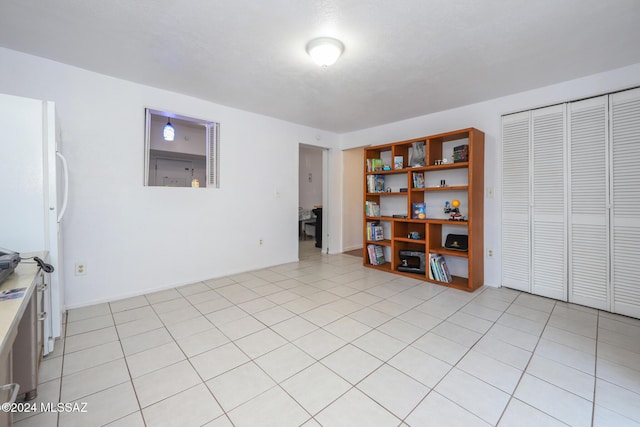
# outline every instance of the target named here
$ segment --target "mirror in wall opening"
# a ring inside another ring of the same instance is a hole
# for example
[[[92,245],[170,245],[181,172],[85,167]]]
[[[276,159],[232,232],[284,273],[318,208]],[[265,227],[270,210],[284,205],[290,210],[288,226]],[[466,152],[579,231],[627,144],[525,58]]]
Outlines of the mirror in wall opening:
[[[219,123],[184,116],[169,112],[146,108],[145,113],[145,186],[219,188]]]

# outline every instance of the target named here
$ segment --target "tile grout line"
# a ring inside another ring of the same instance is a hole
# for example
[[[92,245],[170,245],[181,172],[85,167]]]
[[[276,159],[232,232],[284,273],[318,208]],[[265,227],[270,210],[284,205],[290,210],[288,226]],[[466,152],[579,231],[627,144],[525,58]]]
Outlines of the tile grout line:
[[[278,387],[282,390],[296,402],[304,411],[308,413],[313,420],[317,422],[317,420],[315,420],[315,416],[319,414],[324,410],[330,406],[339,399],[353,389],[356,389],[356,384],[352,384],[338,373],[335,372],[321,362],[321,360],[336,352],[352,343],[346,341],[345,344],[339,347],[328,354],[324,356],[320,359],[316,359],[313,355],[309,354],[303,349],[299,347],[291,341],[285,337],[281,335],[276,331],[273,330],[270,325],[265,324],[266,328],[270,330],[288,342],[266,353],[267,354],[280,348],[288,344],[292,344],[293,345],[300,350],[311,357],[315,362],[311,365],[318,363],[328,369],[333,373],[348,383],[350,386],[345,392],[339,395],[334,399],[328,403],[318,411],[315,415],[310,413],[303,405],[282,386],[282,384],[286,379],[282,381],[278,382],[257,363],[254,358],[249,360],[254,362],[265,374],[275,382]],[[324,306],[330,304],[330,302],[327,302],[316,307],[300,313],[294,313],[294,317],[298,317],[304,320],[309,321],[300,315]],[[325,329],[324,330],[324,326],[320,326],[311,322],[311,323],[318,328],[296,339],[298,339],[308,335],[320,329],[330,334],[336,336]],[[372,399],[375,403],[382,407],[386,411],[390,413],[390,414],[398,419],[400,419],[400,423],[402,423],[402,420],[382,405],[373,399]],[[329,324],[342,319],[349,316],[342,313],[338,313],[343,315],[337,319],[333,321],[328,323]],[[291,375],[290,378],[298,374],[308,368],[308,366],[300,371]],[[311,286],[315,288],[312,284],[300,282],[307,286]],[[397,317],[391,317],[390,319],[383,323],[384,324],[396,318]],[[365,350],[359,349],[370,355],[377,358],[376,356],[372,355]],[[298,295],[299,298],[307,298],[302,295]],[[371,328],[371,331],[367,332],[368,333],[372,331],[378,329],[377,328]],[[402,312],[404,313],[412,309],[410,308]],[[319,288],[318,292],[322,292],[323,290]],[[381,301],[387,300],[386,298],[382,298]],[[356,293],[365,292],[366,294],[366,291],[360,291]],[[383,362],[381,366],[387,362],[381,361]],[[412,286],[412,288],[419,285],[416,284],[415,286]],[[254,316],[250,313],[247,313],[251,316]],[[282,307],[279,303],[277,306]],[[243,404],[239,405],[240,406],[248,402],[244,402]],[[289,319],[282,320],[283,322]],[[338,337],[337,338],[342,340],[342,338]],[[267,393],[264,391],[262,394]],[[360,348],[357,345],[356,348]],[[352,319],[353,320],[357,321],[358,320]],[[250,356],[245,353],[245,355]],[[357,390],[361,392],[358,388]],[[369,325],[365,325],[369,327]],[[382,333],[382,331],[378,331]],[[367,334],[365,333],[363,336]],[[260,357],[264,355],[260,355]],[[259,319],[256,320],[260,321]],[[372,373],[368,374],[371,375]],[[405,347],[404,346],[403,351]],[[320,279],[323,280],[325,279]],[[373,294],[368,294],[371,295]],[[343,298],[345,297],[340,297]]]
[[[150,304],[152,309],[157,315],[167,332],[181,352],[185,358],[189,365],[200,379],[202,384],[218,405],[222,412],[222,416],[226,417],[233,426],[234,424],[230,418],[227,411],[213,393],[200,373],[195,367],[187,355],[178,343],[176,338],[167,327],[167,325],[164,320],[160,317],[153,304]],[[199,385],[197,384],[193,386],[166,397],[148,406],[151,406],[159,403],[190,389],[197,387]],[[194,306],[192,302],[183,295],[175,288],[174,288],[181,296],[178,298],[183,298],[195,309],[212,324],[213,327],[216,327],[211,321]],[[217,294],[226,299],[226,298],[214,289],[211,289]],[[219,416],[211,420],[207,420],[206,424],[221,417]],[[165,368],[159,368],[157,371]],[[208,288],[209,286],[204,283]],[[179,361],[178,363],[183,361]]]
[[[293,312],[293,317],[279,321],[279,322],[270,325],[262,321],[254,315],[269,309],[260,310],[254,313],[252,313],[243,308],[237,303],[232,303],[232,306],[238,308],[244,312],[250,317],[256,320],[266,327],[260,330],[268,330],[284,339],[285,342],[281,345],[275,348],[269,350],[269,351],[254,358],[250,357],[246,352],[235,343],[236,341],[260,331],[255,331],[242,337],[236,339],[232,339],[222,332],[222,335],[229,339],[229,343],[233,342],[237,349],[248,357],[249,361],[255,363],[260,369],[264,373],[279,386],[281,390],[285,392],[293,401],[300,405],[305,412],[311,416],[306,422],[313,420],[315,421],[315,415],[311,415],[301,404],[282,387],[282,382],[287,381],[285,380],[278,382],[265,371],[256,361],[258,359],[263,356],[279,349],[286,345],[291,344],[304,353],[310,355],[306,351],[299,347],[291,341],[273,329],[271,328],[274,326],[294,318],[299,318],[308,321],[302,315],[308,312],[328,305],[337,300],[320,303],[314,300],[314,303],[320,304],[313,308],[303,311],[299,313]],[[405,350],[434,329],[445,322],[449,321],[451,318],[477,299],[479,297],[484,294],[484,291],[472,298],[459,308],[435,325],[421,334],[416,338],[409,342],[403,340],[399,340],[403,345],[401,349],[385,360],[382,360],[382,364],[377,368],[356,382],[352,384],[348,381],[347,381],[351,386],[342,394],[327,404],[327,405],[317,412],[319,414],[338,400],[347,393],[355,388],[367,378],[368,378],[383,366],[387,366],[393,369],[398,369],[388,364],[388,361],[392,359]],[[400,304],[403,308],[407,308],[402,313],[394,315],[379,325],[372,327],[368,324],[363,324],[371,329],[353,340],[344,340],[346,343],[319,359],[317,359],[311,355],[312,359],[314,360],[313,364],[318,363],[330,370],[339,377],[346,380],[339,374],[323,363],[322,360],[347,346],[347,345],[351,344],[365,353],[377,359],[378,357],[352,343],[357,339],[375,330],[384,335],[397,339],[392,335],[379,329],[381,327],[395,320],[405,321],[399,318],[399,316],[412,311],[418,306],[441,294],[441,292],[425,300],[420,297],[421,303],[416,306],[408,307],[402,304]],[[502,312],[498,318],[494,321],[492,321],[492,324],[467,350],[437,383],[429,391],[417,404],[400,423],[401,424],[415,411],[426,398],[451,371],[453,368],[458,366],[461,362],[477,344],[477,343],[491,331],[506,312],[511,307],[516,303],[518,296],[516,296]],[[553,308],[548,315],[545,323],[539,335],[538,335],[536,343],[532,350],[526,365],[522,371],[513,392],[511,393],[507,402],[498,421],[500,422],[510,404],[514,397],[515,391],[520,384],[541,341],[544,333],[548,328],[553,317],[555,308],[559,306],[557,302],[554,302]],[[353,289],[357,290],[356,294],[362,293],[380,298],[378,302],[371,304],[365,305],[360,309],[354,312],[367,308],[377,311],[378,309],[371,307],[379,302],[388,301],[393,297],[415,288],[420,285],[414,285],[408,288],[404,288],[402,290],[391,295],[386,298],[379,297],[378,295],[367,292],[374,287],[390,284],[389,282],[385,283],[381,283],[365,289]],[[287,279],[280,279],[283,280],[297,280],[302,284],[298,286],[306,286],[314,288],[315,293],[324,292],[331,292],[323,287],[316,287],[314,284],[318,282],[327,280],[332,282],[331,277],[327,279],[323,278],[310,282],[312,283],[303,282],[297,279],[304,276],[296,275]],[[319,326],[313,322],[311,322],[316,328],[314,331],[322,330],[343,340],[343,339],[324,328],[327,326],[344,318],[348,318],[356,322],[363,323],[349,316],[355,312],[345,314],[342,312],[337,312],[342,316],[322,326]],[[595,357],[596,363],[596,370],[597,368],[598,331],[600,318],[600,312],[598,311],[596,327],[596,353]],[[175,336],[170,332],[168,330],[167,324],[160,318],[162,324],[162,328],[166,329],[173,342],[180,347]],[[591,419],[593,424],[595,413],[595,386],[596,376],[594,373],[594,395],[592,405],[592,410]],[[195,308],[194,302],[188,299],[180,291],[176,291],[181,294],[179,298],[187,299],[190,305],[196,309],[200,314],[202,316],[206,318],[206,315],[202,313],[199,309]],[[395,414],[374,399],[358,389],[362,393],[366,395],[374,402],[398,418]],[[236,285],[237,284],[250,291],[254,290],[242,284],[244,282],[235,282],[221,287]],[[263,295],[259,293],[257,297],[244,302],[248,302],[264,298],[268,299],[269,294]],[[450,322],[458,327],[475,332],[479,332],[473,329],[470,329],[466,326],[458,323]],[[124,354],[124,348],[122,347],[122,343],[117,330],[117,326],[114,321],[114,326],[120,342],[121,349]],[[349,286],[347,285],[352,282],[343,283],[333,282],[340,286]],[[209,319],[207,319],[214,329],[219,330],[215,324]],[[179,348],[187,360],[190,364],[190,358],[185,355],[183,348]],[[129,368],[127,362],[127,366],[130,381],[133,382]],[[149,303],[153,311],[157,315],[154,304]],[[205,382],[195,368],[191,365],[198,375],[203,383]],[[297,298],[296,299],[308,297],[304,295],[296,294]],[[271,387],[258,395],[259,396],[274,388],[275,387]],[[461,408],[468,412],[479,418],[477,415],[465,408]],[[547,413],[536,408],[546,415],[555,419],[556,418]],[[491,386],[497,387],[483,380],[478,378],[482,382]],[[247,401],[240,404],[237,407],[241,406],[249,402],[257,396]],[[399,371],[413,379],[414,381],[418,381],[413,377],[403,372],[404,371]],[[344,300],[349,298],[339,296],[338,294],[339,300]],[[436,333],[433,333],[447,340],[447,337]],[[321,274],[316,271],[308,273],[315,275]],[[366,277],[353,280],[355,281],[366,280]],[[218,288],[210,289],[217,292],[221,297],[227,299],[222,295],[215,290]],[[231,422],[227,412],[223,409],[223,412]],[[474,316],[481,319],[483,318],[474,314],[469,314],[470,316]],[[291,375],[297,375],[297,374],[308,368],[308,367]],[[287,309],[276,303],[275,307],[281,307],[287,310]],[[276,283],[266,279],[271,285]],[[573,333],[571,330],[560,327],[560,328]],[[61,397],[62,382],[61,380],[60,389],[60,395]],[[381,310],[380,313],[387,315],[389,314]],[[174,322],[171,324],[186,322],[183,320],[179,322]],[[303,335],[304,336],[314,333],[313,331]],[[518,317],[529,320],[527,317],[519,316]],[[66,354],[63,350],[62,358],[64,358]],[[289,290],[291,288],[283,288],[283,291]],[[552,383],[551,384],[564,390],[561,386],[556,386]],[[419,327],[410,322],[408,323],[414,326]],[[516,329],[515,330],[523,333],[527,333]],[[306,268],[296,269],[298,270],[302,270]],[[229,372],[233,368],[224,372]],[[573,394],[571,391],[565,390],[566,391]],[[451,401],[451,400],[444,396],[447,400]],[[525,305],[526,308],[532,308]],[[148,331],[140,333],[142,334],[148,332]],[[213,395],[210,389],[209,393]],[[138,400],[138,405],[140,408],[140,404]],[[476,378],[475,375],[469,374]],[[259,275],[255,277],[261,278]],[[348,271],[346,274],[351,274]],[[458,404],[452,401],[455,404],[459,406]],[[218,400],[213,396],[216,401]],[[113,318],[113,311],[112,313],[111,312]],[[420,381],[417,382],[422,384]],[[196,293],[191,295],[196,295]],[[125,358],[126,363],[126,355]]]
[[[436,384],[433,388],[421,401],[411,412],[415,411],[415,410],[422,402],[437,386],[448,375],[464,358],[489,331],[497,324],[499,319],[504,315],[511,306],[521,304],[516,304],[516,300],[521,295],[517,295],[502,312],[500,316],[496,320],[492,322],[492,326],[478,339],[452,367]],[[532,351],[526,366],[525,366],[519,379],[512,393],[507,393],[509,394],[509,398],[506,405],[502,412],[498,422],[499,423],[513,397],[516,390],[522,378],[526,372],[528,365],[534,354],[538,344],[539,343],[551,317],[556,304],[553,300],[553,306],[552,310],[548,313],[547,319],[543,328],[538,338],[536,345]],[[455,312],[448,316],[444,321],[445,321],[454,315],[459,312],[465,307],[473,302],[477,298],[485,292],[483,292],[474,297],[466,303]],[[502,390],[478,377],[472,374],[468,374],[482,382],[501,391]],[[470,411],[466,408],[462,408],[476,417],[482,419],[476,414]],[[447,397],[443,396],[445,398],[458,406],[458,404]],[[547,415],[555,419],[557,419],[551,415],[544,412]],[[471,330],[463,326],[457,325],[464,328],[469,330]],[[404,419],[406,420],[411,413]],[[516,330],[515,330],[519,332],[523,331]],[[463,369],[462,371],[466,373]],[[533,309],[539,311],[539,310]]]
[[[599,309],[597,312],[596,326],[595,349],[595,362],[593,378],[594,381],[593,386],[592,413],[591,416],[591,425],[594,426],[595,422],[596,399],[597,387],[598,362],[599,334],[600,312]]]
[[[520,384],[526,373],[530,363],[534,356],[536,350],[538,346],[551,317],[554,309],[558,303],[554,301],[552,310],[550,311],[544,326],[540,334],[536,343],[531,352],[531,355],[528,360],[514,388],[512,393],[510,395],[506,405],[497,421],[496,425],[498,426],[511,402],[515,398],[515,394]],[[547,415],[552,418],[557,419],[549,413],[544,412]],[[514,300],[507,309],[515,303],[515,298]],[[542,412],[539,408],[534,408]],[[528,405],[525,401],[524,403]]]
[[[127,372],[129,376],[129,380],[132,389],[136,398],[136,402],[138,406],[138,411],[145,427],[148,426],[142,412],[142,408],[138,394],[133,382],[133,378],[131,372],[122,343],[118,329],[116,326],[116,324],[113,311],[110,303],[108,303],[110,312],[114,323],[114,327],[122,353],[125,365],[127,368]],[[129,416],[130,414],[124,415]],[[113,420],[112,422],[117,420]]]
[[[447,397],[435,391],[436,388],[444,379],[473,348],[480,339],[482,339],[497,322],[498,318],[488,330],[461,356],[455,364],[451,365],[451,367],[435,384],[429,391],[402,420],[402,422],[408,424],[407,420],[411,415],[425,400],[433,392],[434,392],[477,418],[483,421],[485,420],[480,417],[466,408],[462,407]],[[453,313],[448,316],[435,326],[434,328],[448,320],[452,316],[457,313],[486,291],[486,289],[472,298],[466,303]],[[481,381],[492,386],[491,384],[487,383],[484,380],[477,378]],[[430,332],[428,330],[423,336]],[[414,341],[415,342],[421,338],[421,337]],[[469,329],[462,326],[459,326],[467,329]],[[475,378],[478,377],[471,375]],[[444,362],[448,364],[448,362],[442,361]]]
[[[67,335],[68,317],[68,310],[64,314],[64,334],[62,346],[62,353],[60,357],[62,358],[62,362],[60,376],[60,385],[58,395],[58,403],[60,403],[62,398],[63,371],[64,367],[64,358],[66,354]],[[56,426],[59,427],[60,421],[60,416],[59,412],[56,416]]]

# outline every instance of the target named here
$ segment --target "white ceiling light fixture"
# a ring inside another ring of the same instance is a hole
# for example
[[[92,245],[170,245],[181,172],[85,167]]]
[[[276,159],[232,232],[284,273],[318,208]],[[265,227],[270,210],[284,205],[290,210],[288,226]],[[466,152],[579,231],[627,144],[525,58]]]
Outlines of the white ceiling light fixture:
[[[342,42],[336,39],[327,37],[322,37],[311,40],[307,45],[306,50],[316,64],[322,67],[327,67],[334,64],[343,52],[344,50],[344,46]]]

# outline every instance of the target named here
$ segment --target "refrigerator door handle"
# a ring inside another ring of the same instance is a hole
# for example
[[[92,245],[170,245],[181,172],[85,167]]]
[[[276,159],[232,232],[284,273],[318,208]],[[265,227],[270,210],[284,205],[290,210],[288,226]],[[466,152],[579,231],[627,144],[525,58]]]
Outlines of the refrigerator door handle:
[[[56,151],[56,155],[61,161],[63,172],[64,177],[63,196],[63,202],[58,214],[57,222],[61,222],[67,207],[68,199],[68,169],[67,162],[64,156],[58,151]]]

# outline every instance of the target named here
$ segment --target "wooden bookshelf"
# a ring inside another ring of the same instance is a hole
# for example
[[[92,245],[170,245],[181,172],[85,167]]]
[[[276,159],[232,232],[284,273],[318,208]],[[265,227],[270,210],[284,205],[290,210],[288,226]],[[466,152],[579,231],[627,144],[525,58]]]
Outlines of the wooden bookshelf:
[[[484,191],[484,133],[475,127],[365,148],[364,163],[365,176],[364,187],[364,200],[378,206],[381,215],[376,217],[364,215],[364,236],[363,261],[365,266],[377,269],[469,291],[473,291],[483,285],[484,279],[483,207]],[[426,265],[424,273],[398,271],[401,264],[400,251],[424,252]],[[430,278],[429,254],[442,255],[452,278],[451,282],[440,281]],[[468,238],[468,251],[458,251],[445,248],[444,244],[447,234],[466,234]],[[385,264],[371,265],[366,245],[382,245],[385,255]],[[376,222],[382,225],[385,232],[383,241],[367,241],[367,223]],[[464,220],[451,220],[449,214],[444,213],[445,202],[456,199],[460,201],[460,214],[464,215]],[[414,143],[424,144],[424,163],[420,165],[409,164],[410,153],[415,152]],[[423,203],[426,208],[426,219],[412,218],[414,203]],[[467,160],[456,158],[454,163],[454,148],[467,145]],[[378,164],[389,166],[389,170],[372,170],[372,158]],[[422,174],[423,182],[417,181],[422,187],[414,189],[414,174]],[[371,181],[385,182],[382,191],[375,191]],[[400,155],[403,159],[402,168],[394,169],[394,161]],[[445,158],[447,163],[439,164]],[[393,216],[407,215],[405,218]]]

